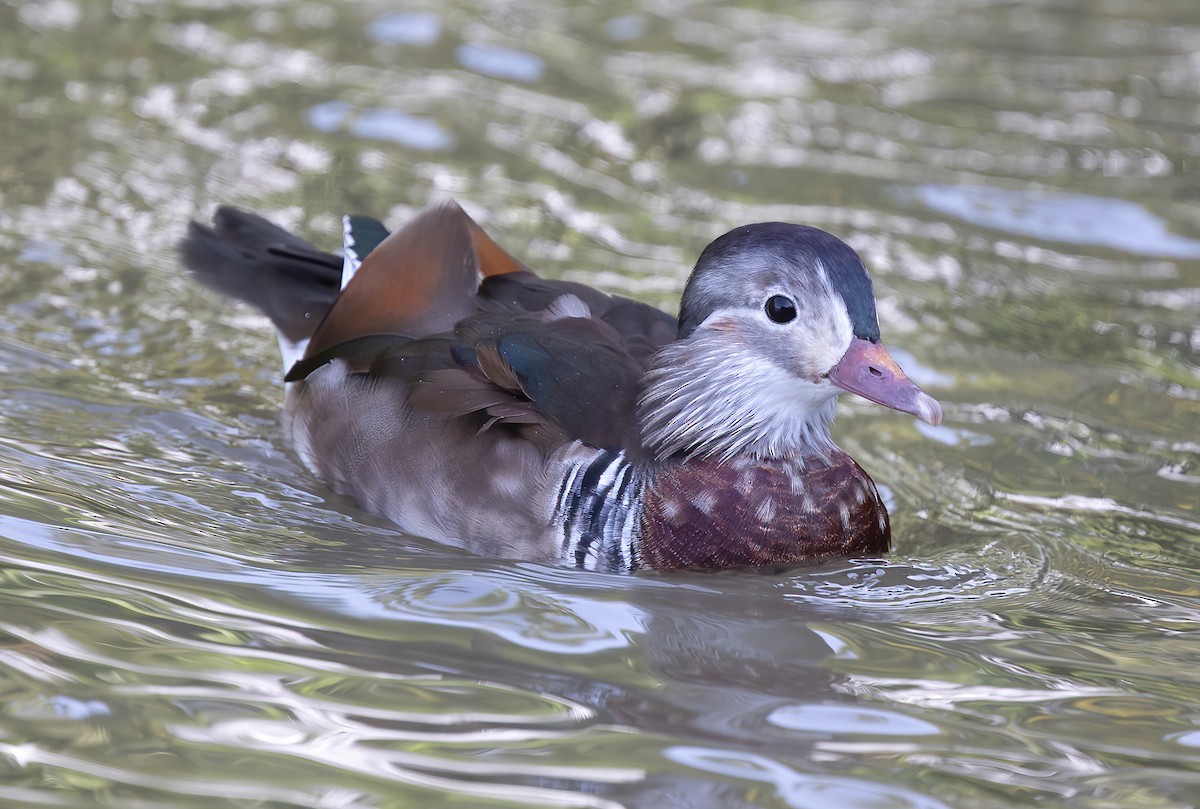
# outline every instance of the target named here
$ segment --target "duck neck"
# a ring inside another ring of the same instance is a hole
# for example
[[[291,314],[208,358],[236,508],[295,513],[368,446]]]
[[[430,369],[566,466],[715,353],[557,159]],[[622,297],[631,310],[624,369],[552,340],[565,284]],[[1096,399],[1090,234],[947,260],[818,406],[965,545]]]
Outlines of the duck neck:
[[[835,390],[827,383],[799,378],[758,355],[743,350],[709,334],[701,333],[661,348],[644,380],[637,411],[644,449],[656,460],[703,458],[722,461],[744,456],[773,461],[802,462],[809,457],[828,458],[834,446],[829,434],[836,411]]]

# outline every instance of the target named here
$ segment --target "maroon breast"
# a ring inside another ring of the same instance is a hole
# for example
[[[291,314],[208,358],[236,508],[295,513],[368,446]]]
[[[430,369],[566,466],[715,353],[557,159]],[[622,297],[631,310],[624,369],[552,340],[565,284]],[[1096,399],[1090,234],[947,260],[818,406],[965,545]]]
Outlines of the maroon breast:
[[[850,456],[836,448],[828,458],[807,458],[802,462],[768,462],[750,458],[724,462],[696,459],[655,469],[647,483],[642,517],[640,557],[643,565],[650,568],[712,568],[745,565],[789,564],[821,556],[882,554],[891,544],[887,512],[870,477]]]

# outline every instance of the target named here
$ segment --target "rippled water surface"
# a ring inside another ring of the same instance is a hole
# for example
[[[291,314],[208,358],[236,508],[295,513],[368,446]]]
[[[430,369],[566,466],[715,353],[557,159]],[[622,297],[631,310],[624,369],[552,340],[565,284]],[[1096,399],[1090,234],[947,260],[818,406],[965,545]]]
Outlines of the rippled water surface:
[[[1073,2],[808,2],[741,5],[665,0],[641,7],[538,2],[460,3],[3,0],[0,4],[0,799],[2,807],[1026,807],[1185,807],[1200,801],[1200,6],[1192,0]],[[376,213],[394,225],[429,200],[455,196],[503,243],[541,270],[671,307],[702,245],[734,224],[780,218],[827,228],[856,246],[874,273],[884,334],[912,375],[946,405],[946,424],[934,429],[855,400],[844,403],[835,436],[883,486],[894,516],[894,554],[777,573],[614,577],[479,558],[395,531],[322,488],[280,440],[278,355],[265,320],[191,286],[171,253],[186,221],[227,202],[258,210],[325,246],[337,245],[342,212]]]

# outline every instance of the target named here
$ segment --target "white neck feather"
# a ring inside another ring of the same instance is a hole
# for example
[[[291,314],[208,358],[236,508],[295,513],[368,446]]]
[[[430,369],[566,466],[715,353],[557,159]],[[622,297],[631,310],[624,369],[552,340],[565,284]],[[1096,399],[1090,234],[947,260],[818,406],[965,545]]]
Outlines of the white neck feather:
[[[764,458],[800,460],[805,456],[826,455],[834,446],[829,434],[836,410],[836,390],[827,382],[815,382],[799,378],[759,354],[744,351],[724,340],[699,332],[688,339],[667,345],[658,353],[647,376],[638,407],[643,443],[659,461],[675,455],[708,457],[726,461],[742,453]]]

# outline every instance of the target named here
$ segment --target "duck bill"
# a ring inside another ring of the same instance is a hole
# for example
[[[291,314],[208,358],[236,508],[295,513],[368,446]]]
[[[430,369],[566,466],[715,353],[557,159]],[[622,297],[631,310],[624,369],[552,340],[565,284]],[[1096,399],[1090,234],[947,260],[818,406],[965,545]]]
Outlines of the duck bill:
[[[829,373],[830,380],[841,389],[861,396],[877,404],[915,416],[932,425],[939,425],[943,413],[938,402],[924,392],[908,378],[881,343],[855,338],[843,356]]]

